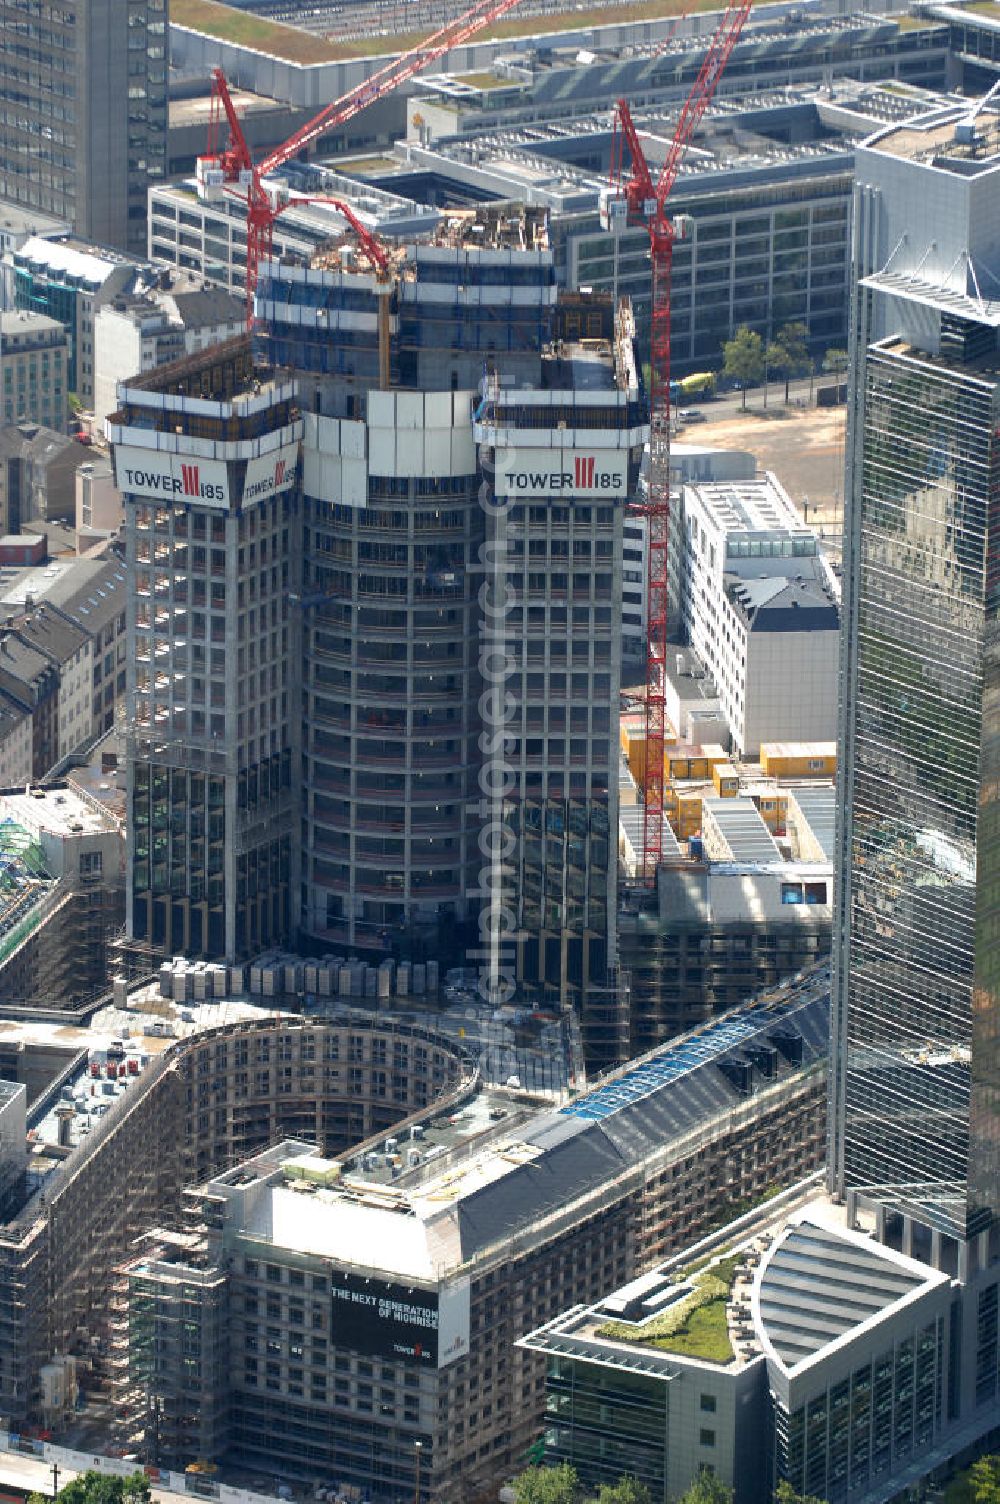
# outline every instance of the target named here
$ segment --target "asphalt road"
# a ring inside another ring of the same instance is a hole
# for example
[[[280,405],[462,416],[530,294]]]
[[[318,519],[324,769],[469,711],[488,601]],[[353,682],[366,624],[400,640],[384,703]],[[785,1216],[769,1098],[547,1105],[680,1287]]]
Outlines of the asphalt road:
[[[722,393],[710,399],[699,398],[689,403],[676,404],[673,411],[682,419],[687,409],[704,413],[706,420],[714,422],[738,416],[743,409],[743,393],[736,391]],[[810,378],[804,378],[791,381],[789,388],[790,401],[808,404],[810,395]],[[784,405],[784,383],[776,380],[770,383],[767,390],[767,406],[779,409]],[[747,409],[760,410],[764,405],[764,387],[749,389],[746,395]],[[681,430],[690,429],[690,442],[697,443],[696,430],[699,424],[681,422]],[[817,386],[833,384],[833,377],[817,377],[812,381],[813,397]]]

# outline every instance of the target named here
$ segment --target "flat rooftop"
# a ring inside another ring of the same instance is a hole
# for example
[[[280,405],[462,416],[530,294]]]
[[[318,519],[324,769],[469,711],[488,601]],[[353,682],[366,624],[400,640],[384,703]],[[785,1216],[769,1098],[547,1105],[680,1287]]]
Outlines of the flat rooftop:
[[[383,242],[382,247],[393,272],[400,276],[418,276],[422,258],[425,266],[430,266],[435,251],[472,252],[549,252],[548,210],[528,206],[494,205],[484,204],[473,208],[451,209],[441,215],[433,227],[415,238],[417,243],[395,244]],[[312,255],[311,264],[315,269],[372,274],[377,270],[351,229],[330,236]],[[357,199],[360,185],[353,183],[343,197]],[[351,248],[349,260],[343,257],[344,248]]]
[[[84,283],[100,287],[117,265],[126,264],[128,259],[124,254],[104,247],[96,247],[71,239],[50,239],[35,235],[14,253],[18,263],[34,263],[40,268],[69,275]]]
[[[1000,164],[1000,111],[992,101],[975,114],[977,101],[971,99],[966,105],[954,106],[882,131],[864,143],[867,149],[928,165],[966,177],[974,177],[997,169]]]
[[[773,474],[767,472],[762,478],[752,480],[688,483],[686,489],[696,497],[720,532],[777,535],[815,541],[815,534],[801,519],[788,494]]]
[[[212,117],[213,100],[210,94],[193,98],[173,99],[169,100],[169,126],[174,127],[208,124]],[[251,114],[260,114],[278,110],[286,111],[288,107],[275,99],[230,86],[230,97],[241,119]],[[172,10],[171,21],[175,17]]]
[[[702,803],[703,816],[709,827],[704,834],[707,852],[718,859],[749,864],[781,862],[782,856],[754,801],[744,796],[725,798],[713,796],[704,799]],[[723,845],[723,851],[709,851],[710,839],[713,835]]]
[[[949,1277],[871,1240],[867,1229],[848,1226],[846,1208],[820,1193],[814,1177],[738,1219],[731,1225],[587,1307],[564,1313],[519,1341],[524,1348],[671,1380],[688,1361],[737,1371],[765,1357],[789,1373],[802,1370],[850,1335],[870,1329],[916,1298],[947,1299]]]
[[[0,820],[11,820],[32,831],[47,832],[60,836],[119,831],[119,822],[98,803],[67,785],[54,788],[32,788],[24,791],[0,794]]]

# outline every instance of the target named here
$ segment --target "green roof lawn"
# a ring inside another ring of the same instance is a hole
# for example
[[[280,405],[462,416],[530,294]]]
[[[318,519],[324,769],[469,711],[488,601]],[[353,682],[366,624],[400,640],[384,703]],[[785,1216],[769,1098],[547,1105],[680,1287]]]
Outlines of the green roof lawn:
[[[637,1344],[659,1351],[691,1357],[724,1365],[733,1359],[734,1353],[728,1334],[727,1310],[740,1255],[725,1257],[709,1267],[703,1267],[701,1262],[678,1275],[678,1281],[694,1278],[694,1289],[671,1309],[642,1323],[611,1321],[600,1327],[597,1336]]]
[[[170,21],[228,42],[269,53],[294,63],[309,64],[380,55],[394,55],[417,45],[427,35],[426,31],[337,41],[328,39],[242,11],[216,0],[171,0]],[[675,15],[725,9],[719,0],[627,0],[623,4],[583,7],[541,16],[508,17],[483,30],[476,40],[480,42],[533,35],[542,35],[612,25],[664,19]],[[755,8],[761,10],[767,0]]]

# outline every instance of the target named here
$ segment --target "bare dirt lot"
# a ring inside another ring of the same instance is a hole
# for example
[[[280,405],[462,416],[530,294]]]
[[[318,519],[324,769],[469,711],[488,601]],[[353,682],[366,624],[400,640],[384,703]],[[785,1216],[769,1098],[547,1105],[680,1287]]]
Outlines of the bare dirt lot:
[[[832,542],[842,527],[845,407],[821,408],[783,404],[771,397],[766,410],[757,394],[749,400],[746,412],[728,413],[713,421],[712,408],[705,408],[707,422],[681,425],[676,442],[750,450],[756,456],[759,470],[773,471],[807,521]]]

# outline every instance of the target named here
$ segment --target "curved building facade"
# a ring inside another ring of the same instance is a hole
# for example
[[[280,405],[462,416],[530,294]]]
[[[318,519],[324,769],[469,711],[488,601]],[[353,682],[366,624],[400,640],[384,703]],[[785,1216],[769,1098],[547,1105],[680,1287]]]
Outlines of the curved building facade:
[[[293,1133],[304,1135],[330,1153],[339,1153],[436,1103],[455,1104],[473,1085],[476,1072],[457,1047],[432,1031],[404,1023],[377,1023],[360,1016],[323,1022],[281,1016],[223,1027],[173,1044],[151,1064],[92,1131],[0,1231],[0,1412],[14,1424],[39,1413],[39,1369],[55,1355],[82,1351],[102,1357],[108,1340],[109,1294],[115,1269],[137,1237],[160,1221],[176,1217],[183,1188]]]

